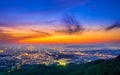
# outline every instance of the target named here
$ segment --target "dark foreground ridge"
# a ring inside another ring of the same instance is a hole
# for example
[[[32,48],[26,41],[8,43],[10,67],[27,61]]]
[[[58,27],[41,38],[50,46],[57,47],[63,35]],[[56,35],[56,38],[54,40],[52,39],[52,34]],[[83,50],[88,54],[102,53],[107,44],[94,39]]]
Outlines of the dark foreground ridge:
[[[10,71],[5,72],[1,72],[1,75],[120,75],[120,56],[117,57],[113,59],[107,60],[100,59],[100,60],[93,61],[88,63],[80,64],[69,64],[65,66],[59,66],[51,65],[53,66],[38,65],[27,65],[23,67],[20,69],[15,70],[8,72]]]

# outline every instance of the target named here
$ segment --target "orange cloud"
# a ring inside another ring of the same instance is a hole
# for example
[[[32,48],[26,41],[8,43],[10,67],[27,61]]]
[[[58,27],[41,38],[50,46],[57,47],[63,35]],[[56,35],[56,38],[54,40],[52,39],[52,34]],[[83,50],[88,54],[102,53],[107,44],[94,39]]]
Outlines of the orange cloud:
[[[20,40],[23,40],[33,38],[39,37],[39,38],[43,37],[52,36],[48,33],[47,33],[39,31],[39,33],[35,31],[31,31],[32,33],[31,34],[29,33],[30,31],[25,32],[23,32],[27,34],[22,34],[22,30],[20,34],[20,32],[13,32],[5,30],[0,30],[0,43],[19,43]]]

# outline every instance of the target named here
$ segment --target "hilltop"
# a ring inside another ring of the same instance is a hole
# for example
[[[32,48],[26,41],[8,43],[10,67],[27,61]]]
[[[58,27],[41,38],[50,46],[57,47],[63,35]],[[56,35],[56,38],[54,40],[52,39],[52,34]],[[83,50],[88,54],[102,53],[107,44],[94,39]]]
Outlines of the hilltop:
[[[27,65],[23,67],[20,69],[15,70],[10,72],[6,72],[1,75],[119,75],[120,73],[120,56],[117,57],[113,59],[106,60],[102,59],[86,63],[80,64],[69,64],[65,66],[58,66],[54,65],[50,66],[40,65]]]

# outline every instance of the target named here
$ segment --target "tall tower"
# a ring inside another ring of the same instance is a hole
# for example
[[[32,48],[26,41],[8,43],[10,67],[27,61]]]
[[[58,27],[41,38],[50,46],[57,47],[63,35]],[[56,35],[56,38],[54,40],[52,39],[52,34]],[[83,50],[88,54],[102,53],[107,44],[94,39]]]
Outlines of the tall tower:
[[[29,45],[28,50],[33,51],[34,49],[33,45],[31,45],[33,44]]]

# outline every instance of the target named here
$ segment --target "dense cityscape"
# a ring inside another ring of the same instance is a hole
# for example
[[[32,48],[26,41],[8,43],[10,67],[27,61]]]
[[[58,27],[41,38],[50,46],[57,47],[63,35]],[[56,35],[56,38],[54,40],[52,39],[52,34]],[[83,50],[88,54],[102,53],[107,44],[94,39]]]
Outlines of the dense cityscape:
[[[0,45],[0,69],[19,69],[25,65],[43,64],[44,64],[48,66],[53,65],[62,65],[64,66],[71,63],[79,64],[82,63],[90,62],[94,60],[103,59],[109,59],[114,58],[120,54],[120,46],[118,45],[31,45],[26,44],[22,45]]]

